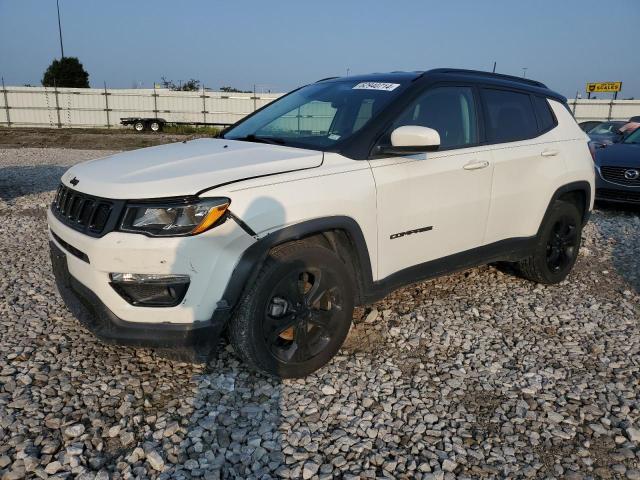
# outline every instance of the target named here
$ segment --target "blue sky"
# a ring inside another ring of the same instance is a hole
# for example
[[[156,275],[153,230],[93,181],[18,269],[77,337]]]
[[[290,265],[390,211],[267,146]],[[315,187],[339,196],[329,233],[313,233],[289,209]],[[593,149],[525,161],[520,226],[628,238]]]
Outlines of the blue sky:
[[[600,0],[458,0],[423,0],[367,1],[353,0],[293,1],[107,0],[60,0],[65,54],[79,57],[89,72],[91,86],[130,87],[138,83],[148,87],[163,76],[176,82],[193,77],[214,88],[229,85],[248,90],[256,83],[259,90],[283,91],[329,76],[394,70],[421,70],[437,67],[456,67],[490,70],[496,60],[498,72],[520,75],[527,66],[527,76],[540,80],[570,98],[589,81],[624,81],[622,97],[640,97],[640,62],[636,47],[640,26],[640,0],[618,0],[605,4]],[[55,0],[0,0],[0,73],[8,84],[39,84],[43,72],[52,59],[60,56]]]

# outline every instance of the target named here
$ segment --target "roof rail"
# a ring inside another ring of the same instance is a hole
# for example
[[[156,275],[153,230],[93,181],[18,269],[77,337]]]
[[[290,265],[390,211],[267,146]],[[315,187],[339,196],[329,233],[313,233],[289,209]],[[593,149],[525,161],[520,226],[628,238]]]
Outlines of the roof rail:
[[[331,76],[333,77],[329,77],[323,78],[321,79],[316,81],[315,83],[318,83],[323,81],[339,78],[341,77],[335,76]]]
[[[448,68],[432,69],[424,73],[446,73],[490,77],[507,80],[515,82],[528,84],[536,87],[547,88],[547,86],[541,82],[538,81],[515,76],[497,73],[482,71]]]

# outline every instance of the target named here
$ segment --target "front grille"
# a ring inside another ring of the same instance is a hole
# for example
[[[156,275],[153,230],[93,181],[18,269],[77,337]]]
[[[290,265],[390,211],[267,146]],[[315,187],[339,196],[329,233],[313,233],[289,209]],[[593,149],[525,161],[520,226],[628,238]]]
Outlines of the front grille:
[[[92,236],[102,236],[112,229],[120,212],[121,206],[119,202],[92,196],[78,192],[61,184],[57,191],[52,207],[52,211],[59,220],[66,225],[77,230]]]
[[[634,203],[640,203],[640,191],[623,190],[603,189],[598,189],[596,192],[596,198],[601,200],[605,200]]]
[[[600,169],[603,179],[619,184],[629,186],[635,186],[640,187],[640,177],[633,179],[629,179],[625,177],[625,173],[629,170],[640,170],[640,166],[636,168],[627,167],[611,166],[601,166]]]

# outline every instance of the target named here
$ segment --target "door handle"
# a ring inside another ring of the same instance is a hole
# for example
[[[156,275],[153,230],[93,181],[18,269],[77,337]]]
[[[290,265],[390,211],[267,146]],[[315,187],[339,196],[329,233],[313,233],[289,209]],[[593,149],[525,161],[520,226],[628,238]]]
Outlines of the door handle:
[[[489,166],[489,162],[487,161],[472,161],[462,166],[466,170],[474,170],[481,169],[485,168]]]
[[[556,156],[559,152],[558,150],[545,150],[541,152],[541,156],[546,157]]]

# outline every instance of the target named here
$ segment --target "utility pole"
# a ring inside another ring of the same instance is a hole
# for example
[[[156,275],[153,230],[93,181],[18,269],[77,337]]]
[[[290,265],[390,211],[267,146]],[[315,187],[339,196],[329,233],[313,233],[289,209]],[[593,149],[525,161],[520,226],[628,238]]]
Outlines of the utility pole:
[[[521,68],[523,69],[523,78],[526,78],[526,72],[528,68],[526,67]]]
[[[497,62],[495,61],[494,60],[493,68],[492,72],[495,73],[496,69]]]
[[[60,15],[59,4],[59,0],[56,0],[57,8],[58,23],[59,29],[59,36],[61,52],[61,59],[64,58],[64,54],[62,37],[61,26]]]
[[[350,73],[350,68],[347,68],[346,71],[346,76],[348,77]]]

